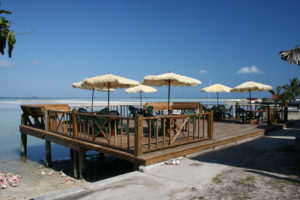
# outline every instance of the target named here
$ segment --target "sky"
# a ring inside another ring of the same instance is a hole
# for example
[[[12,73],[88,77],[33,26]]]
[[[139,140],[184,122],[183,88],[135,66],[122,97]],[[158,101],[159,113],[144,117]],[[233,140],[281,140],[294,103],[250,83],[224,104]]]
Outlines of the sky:
[[[203,83],[195,87],[172,87],[171,92],[173,97],[208,97],[207,93],[200,92],[201,88],[217,83],[233,87],[250,80],[270,85],[274,87],[288,83],[291,78],[299,78],[300,72],[300,66],[291,65],[280,59],[279,51],[293,48],[300,44],[299,0],[225,0],[124,0],[51,0],[46,1],[34,0],[1,0],[1,9],[13,11],[11,15],[4,15],[10,20],[17,39],[12,58],[8,58],[7,53],[0,55],[0,97],[22,97],[26,96],[49,97],[89,97],[91,92],[72,88],[71,84],[89,77],[110,73],[139,81],[142,81],[145,75],[155,75],[171,71],[183,75],[198,79]],[[162,97],[167,96],[167,87],[159,87],[157,92],[145,96]],[[117,97],[128,97],[123,88],[112,94]],[[222,94],[223,97],[247,96],[245,94]],[[255,93],[257,97],[270,95],[266,93]],[[98,92],[99,97],[106,95]]]

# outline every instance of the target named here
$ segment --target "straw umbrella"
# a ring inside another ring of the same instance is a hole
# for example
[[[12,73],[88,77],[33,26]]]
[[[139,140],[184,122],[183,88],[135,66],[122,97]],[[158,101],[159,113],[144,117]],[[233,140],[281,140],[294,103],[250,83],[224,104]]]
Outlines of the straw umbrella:
[[[126,89],[125,92],[128,93],[140,93],[140,103],[142,109],[142,93],[152,93],[157,91],[158,90],[154,88],[149,86],[143,85],[142,84],[140,85]]]
[[[72,84],[72,87],[75,88],[83,89],[88,90],[92,90],[92,100],[91,111],[93,111],[93,107],[94,93],[95,89],[96,91],[107,92],[108,92],[108,89],[106,88],[102,88],[92,87],[87,85],[83,83],[83,81],[79,82],[77,82]],[[110,92],[114,92],[116,90],[114,89],[109,89]]]
[[[251,108],[251,91],[267,91],[272,90],[272,86],[271,86],[264,84],[251,81],[247,81],[247,82],[241,84],[232,89],[231,88],[231,92],[249,92],[250,100],[250,110]]]
[[[83,84],[88,86],[100,88],[104,89],[108,89],[108,108],[109,110],[110,102],[110,89],[115,88],[126,88],[135,86],[139,85],[139,82],[134,80],[128,79],[120,76],[114,75],[109,73],[104,75],[92,77],[93,78],[88,78],[84,80]]]
[[[230,92],[231,88],[221,84],[215,84],[210,86],[209,86],[201,89],[202,92],[210,92],[217,93],[217,105],[219,105],[219,93],[222,92]]]
[[[300,46],[299,46],[294,49],[290,50],[284,50],[279,52],[281,53],[279,53],[281,57],[281,59],[287,61],[291,64],[293,64],[300,65]]]
[[[171,72],[167,72],[169,73],[166,73],[158,75],[151,75],[145,76],[143,81],[142,84],[152,86],[168,86],[168,111],[170,111],[170,90],[171,86],[195,86],[201,84],[201,81],[200,81],[196,79],[185,76],[179,75]]]

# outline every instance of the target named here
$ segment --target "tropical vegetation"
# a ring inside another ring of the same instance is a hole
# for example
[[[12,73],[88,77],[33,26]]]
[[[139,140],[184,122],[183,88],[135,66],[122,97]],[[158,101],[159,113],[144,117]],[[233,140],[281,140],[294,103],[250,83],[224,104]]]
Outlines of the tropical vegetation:
[[[16,38],[14,33],[11,29],[11,24],[6,18],[1,15],[6,14],[11,14],[11,12],[9,11],[4,10],[0,10],[0,52],[3,56],[6,48],[6,45],[8,45],[8,56],[11,57],[12,55],[13,48],[16,42]]]
[[[298,78],[292,78],[294,79],[290,79],[290,83],[289,84],[285,84],[281,86],[279,86],[274,90],[270,90],[269,92],[273,95],[272,98],[276,103],[280,101],[281,102],[284,104],[286,104],[292,102],[296,100],[296,98],[300,96],[300,82]]]

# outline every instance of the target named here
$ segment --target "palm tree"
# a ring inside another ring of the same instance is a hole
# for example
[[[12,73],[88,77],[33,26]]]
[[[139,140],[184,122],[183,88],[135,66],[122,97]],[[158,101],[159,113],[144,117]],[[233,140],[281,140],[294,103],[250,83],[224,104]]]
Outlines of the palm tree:
[[[282,86],[278,86],[277,88],[276,86],[276,90],[269,90],[269,91],[272,95],[272,99],[275,100],[276,105],[279,99],[280,101],[281,90],[282,92],[283,87]]]
[[[281,57],[281,59],[287,61],[291,64],[293,64],[300,65],[300,46],[296,46],[295,49],[289,50],[284,50],[279,52],[281,53],[279,53]]]
[[[290,84],[287,84],[283,85],[283,89],[284,88],[286,93],[289,93],[284,95],[288,97],[289,97],[290,102],[291,101],[296,99],[296,97],[300,95],[300,83],[299,79],[295,78],[291,79],[290,80]]]

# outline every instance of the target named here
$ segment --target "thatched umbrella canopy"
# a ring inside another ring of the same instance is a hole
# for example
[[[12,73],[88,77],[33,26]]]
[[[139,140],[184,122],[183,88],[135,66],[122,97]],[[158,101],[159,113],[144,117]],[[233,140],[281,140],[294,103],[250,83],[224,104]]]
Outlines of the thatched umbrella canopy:
[[[72,87],[75,88],[83,89],[88,90],[92,90],[92,100],[91,111],[93,111],[93,107],[94,93],[95,89],[96,91],[107,92],[108,92],[108,89],[106,88],[102,88],[92,87],[83,83],[83,81],[79,82],[77,82],[72,84]],[[114,92],[116,90],[114,89],[109,89],[110,92]]]
[[[244,83],[239,85],[232,89],[231,88],[231,92],[249,92],[250,98],[250,110],[251,108],[251,91],[267,91],[272,90],[272,86],[271,86],[264,84],[256,82],[250,81],[248,81]]]
[[[217,93],[217,105],[219,105],[219,93],[222,92],[230,92],[232,88],[229,87],[221,84],[216,84],[209,86],[201,89],[202,92],[208,92]]]
[[[142,84],[152,86],[168,86],[168,110],[170,110],[170,87],[173,86],[195,86],[201,84],[201,81],[200,81],[196,79],[181,75],[176,74],[171,72],[167,73],[166,73],[158,75],[151,75],[145,76],[143,81]]]
[[[119,76],[111,74],[104,74],[106,75],[97,76],[90,78],[85,79],[83,83],[83,84],[88,86],[100,88],[104,89],[108,89],[108,108],[109,110],[110,96],[110,89],[115,88],[126,88],[135,86],[139,85],[139,82],[134,80],[129,79]]]
[[[286,50],[280,51],[280,53],[281,59],[287,61],[291,64],[293,64],[300,65],[300,46],[299,46],[294,49],[290,50]]]
[[[157,91],[158,90],[154,88],[149,86],[143,85],[137,85],[139,86],[132,87],[125,90],[126,93],[140,93],[140,104],[142,108],[142,93],[153,93]]]

